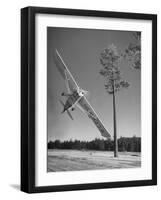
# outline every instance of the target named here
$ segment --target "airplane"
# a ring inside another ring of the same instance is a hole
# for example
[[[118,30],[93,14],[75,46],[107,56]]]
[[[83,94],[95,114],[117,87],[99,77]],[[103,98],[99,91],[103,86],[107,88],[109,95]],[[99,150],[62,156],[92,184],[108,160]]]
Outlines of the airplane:
[[[65,111],[72,120],[73,120],[73,116],[71,115],[70,111],[74,111],[76,106],[88,116],[94,123],[100,132],[103,137],[110,138],[111,136],[107,130],[105,128],[103,124],[94,110],[88,101],[86,97],[88,93],[88,91],[81,89],[76,82],[66,65],[62,58],[57,50],[58,49],[55,49],[54,58],[55,65],[57,69],[58,70],[65,81],[66,86],[67,90],[67,93],[64,92],[60,95],[66,97],[66,101],[65,103],[61,100],[59,100],[59,101],[63,107],[63,111],[60,113],[65,113]]]

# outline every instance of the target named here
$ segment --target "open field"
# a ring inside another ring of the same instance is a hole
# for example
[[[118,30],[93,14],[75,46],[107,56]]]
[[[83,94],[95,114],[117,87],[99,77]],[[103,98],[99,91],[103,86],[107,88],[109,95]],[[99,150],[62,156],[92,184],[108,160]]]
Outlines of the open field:
[[[125,168],[134,168],[141,167],[141,154],[137,152],[119,152],[119,156],[118,158],[114,158],[113,156],[113,152],[105,151],[93,151],[73,150],[57,150],[53,149],[55,150],[48,150],[48,160],[47,167],[48,172],[61,171],[70,171],[89,170],[104,169]]]

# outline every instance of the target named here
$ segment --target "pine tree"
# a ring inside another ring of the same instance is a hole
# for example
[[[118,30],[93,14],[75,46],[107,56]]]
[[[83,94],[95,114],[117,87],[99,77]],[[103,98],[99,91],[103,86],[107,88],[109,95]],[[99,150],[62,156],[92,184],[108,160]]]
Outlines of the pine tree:
[[[114,157],[118,157],[118,148],[117,133],[116,114],[116,92],[120,91],[122,87],[123,88],[127,88],[129,87],[129,83],[126,81],[122,79],[120,70],[119,66],[121,59],[122,56],[120,55],[119,54],[115,45],[114,44],[110,44],[106,49],[104,49],[100,56],[100,62],[103,68],[100,70],[100,74],[105,78],[105,88],[108,94],[112,94],[113,98],[113,119],[114,137]]]

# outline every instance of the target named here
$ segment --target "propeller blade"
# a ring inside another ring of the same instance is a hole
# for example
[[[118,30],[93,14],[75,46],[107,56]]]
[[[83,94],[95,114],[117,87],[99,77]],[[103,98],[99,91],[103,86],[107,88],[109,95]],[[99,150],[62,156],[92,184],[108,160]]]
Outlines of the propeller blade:
[[[90,94],[90,92],[85,90],[83,90],[83,91],[85,95],[85,96],[89,98]]]

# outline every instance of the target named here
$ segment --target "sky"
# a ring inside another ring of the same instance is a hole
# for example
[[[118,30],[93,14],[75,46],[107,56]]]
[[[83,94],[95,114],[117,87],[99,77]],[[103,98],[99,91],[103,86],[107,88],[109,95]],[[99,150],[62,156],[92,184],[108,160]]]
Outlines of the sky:
[[[73,140],[77,139],[82,140],[92,140],[96,138],[103,138],[93,122],[89,119],[87,115],[77,108],[71,112],[74,119],[73,122],[66,113],[61,114],[63,108],[59,101],[60,98],[65,104],[66,98],[61,96],[61,92],[67,92],[65,83],[54,63],[53,57],[55,49],[57,49],[80,88],[89,91],[89,95],[87,98],[94,109],[100,118],[108,132],[110,133],[113,139],[113,117],[112,96],[106,92],[104,85],[105,82],[104,77],[99,74],[99,72],[102,67],[99,60],[100,54],[107,46],[113,43],[118,49],[120,53],[127,47],[129,43],[135,41],[131,31],[121,31],[88,29],[66,28],[48,27],[47,30],[47,113],[47,126],[48,141],[58,139],[62,141],[71,139]],[[135,70],[130,68],[128,63],[126,60],[122,60],[120,67],[122,78],[126,80],[130,83],[130,87],[127,89],[123,89],[116,93],[116,107],[117,129],[118,138],[121,137],[129,137],[136,136],[141,137],[141,70]]]

